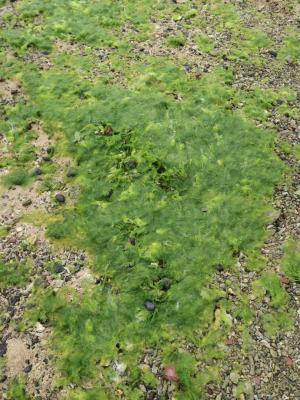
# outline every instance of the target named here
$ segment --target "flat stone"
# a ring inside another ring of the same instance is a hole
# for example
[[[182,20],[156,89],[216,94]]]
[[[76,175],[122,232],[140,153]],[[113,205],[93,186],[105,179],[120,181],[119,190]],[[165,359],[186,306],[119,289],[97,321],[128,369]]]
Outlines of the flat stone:
[[[154,311],[155,309],[155,304],[153,302],[149,301],[145,301],[144,304],[145,308],[149,311]]]
[[[59,193],[55,195],[55,197],[56,201],[60,203],[64,203],[65,201],[65,196],[62,194]]]

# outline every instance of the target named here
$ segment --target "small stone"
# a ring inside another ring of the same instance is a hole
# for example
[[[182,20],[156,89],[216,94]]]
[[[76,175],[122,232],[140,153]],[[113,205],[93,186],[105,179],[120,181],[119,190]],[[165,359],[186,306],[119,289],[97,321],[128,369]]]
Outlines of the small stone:
[[[234,345],[237,341],[235,337],[234,336],[230,336],[227,340],[227,342],[226,340],[227,345]]]
[[[62,264],[56,263],[58,264],[55,264],[54,268],[54,272],[57,273],[62,273],[64,270],[64,266]]]
[[[25,373],[29,373],[32,369],[32,365],[30,364],[26,366],[23,370]]]
[[[113,130],[111,126],[107,126],[104,128],[103,135],[106,136],[112,136],[113,134]]]
[[[145,308],[149,311],[154,311],[155,309],[155,304],[153,302],[149,301],[145,301],[144,304]]]
[[[232,383],[233,383],[237,385],[239,381],[239,375],[237,373],[233,372],[231,372],[229,377]]]
[[[23,206],[26,207],[32,204],[32,200],[30,199],[25,199],[22,203]]]
[[[272,50],[270,50],[269,53],[272,57],[276,58],[278,54],[276,51]]]
[[[289,284],[290,282],[290,280],[285,276],[281,276],[280,279],[281,283],[284,284]]]
[[[34,176],[38,176],[42,175],[43,172],[42,172],[41,168],[37,167],[33,169],[32,173]]]
[[[43,156],[42,159],[43,161],[47,162],[51,161],[51,157],[47,156]]]
[[[48,147],[46,151],[47,151],[47,154],[52,155],[54,154],[54,148],[55,147],[51,146],[49,147]]]
[[[162,288],[164,291],[168,291],[169,290],[171,286],[171,282],[168,278],[164,278],[162,281]]]
[[[120,375],[124,375],[127,368],[126,364],[121,362],[119,363],[120,362],[115,362],[114,367],[114,368],[118,373]]]
[[[1,342],[0,345],[0,357],[4,356],[5,355],[7,350],[7,346],[5,342]]]
[[[254,376],[254,382],[256,386],[259,386],[261,384],[261,380],[260,376],[256,376],[255,378]]]
[[[38,333],[42,333],[45,329],[45,327],[39,322],[37,322],[36,325],[36,330]]]
[[[59,193],[55,195],[55,197],[56,201],[60,203],[64,203],[65,201],[65,196],[62,194]]]
[[[178,382],[179,380],[179,378],[176,371],[176,367],[173,365],[168,365],[170,366],[166,366],[164,372],[164,379],[168,381]]]
[[[284,362],[286,366],[290,368],[291,367],[292,367],[294,363],[292,358],[288,356],[284,357]]]

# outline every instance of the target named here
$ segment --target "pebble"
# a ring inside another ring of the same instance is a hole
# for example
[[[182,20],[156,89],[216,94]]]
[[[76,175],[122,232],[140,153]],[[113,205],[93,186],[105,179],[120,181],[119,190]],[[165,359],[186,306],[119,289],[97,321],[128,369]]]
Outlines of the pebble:
[[[23,206],[26,207],[32,204],[32,200],[30,199],[25,199],[22,203]]]
[[[32,369],[32,365],[30,364],[26,366],[23,370],[25,373],[29,373]]]
[[[60,203],[64,203],[65,201],[65,196],[62,194],[59,193],[55,195],[55,197],[56,201]]]
[[[171,282],[168,278],[164,278],[162,281],[162,288],[164,291],[168,291],[169,290],[171,286]]]
[[[165,379],[169,381],[178,382],[179,380],[179,378],[177,374],[176,369],[174,365],[168,365],[170,366],[166,366],[164,372],[164,379]]]
[[[63,265],[58,263],[58,264],[55,265],[54,268],[55,273],[62,273],[64,271],[64,267]]]
[[[39,167],[37,167],[33,169],[32,174],[36,176],[38,176],[42,175],[43,172],[42,171]]]
[[[153,302],[149,301],[145,301],[144,304],[145,308],[149,311],[154,311],[155,309],[155,304]]]
[[[237,373],[233,372],[231,372],[229,377],[232,383],[237,384],[238,384],[239,380],[239,375]]]
[[[37,332],[40,333],[42,333],[45,329],[45,327],[39,322],[37,322],[36,324],[36,328],[35,326]]]
[[[0,344],[0,357],[4,356],[5,355],[7,350],[7,346],[6,343],[2,342]]]
[[[272,50],[270,50],[269,53],[272,57],[276,58],[278,54],[276,51]]]

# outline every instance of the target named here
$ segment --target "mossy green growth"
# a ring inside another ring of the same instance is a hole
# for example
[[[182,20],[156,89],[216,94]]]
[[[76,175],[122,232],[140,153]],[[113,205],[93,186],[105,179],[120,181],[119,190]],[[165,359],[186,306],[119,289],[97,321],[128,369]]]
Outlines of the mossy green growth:
[[[285,311],[281,311],[283,312],[274,312],[266,314],[262,317],[263,326],[268,336],[273,337],[277,334],[281,332],[288,331],[292,329],[294,325],[294,316],[292,313]]]
[[[300,246],[299,241],[293,240],[294,239],[289,239],[284,246],[284,255],[282,261],[282,269],[285,274],[291,279],[299,283],[300,279]]]
[[[300,39],[299,34],[295,32],[290,34],[286,37],[283,39],[284,44],[280,51],[278,55],[278,58],[282,60],[290,60],[295,62],[300,60]]]
[[[178,36],[171,36],[167,38],[167,45],[170,47],[176,48],[183,47],[186,43],[187,40],[185,36],[181,35],[176,35]]]
[[[30,277],[30,269],[25,263],[9,262],[5,262],[0,259],[0,290],[8,287],[17,286],[24,286],[28,281]]]
[[[25,389],[25,381],[23,378],[19,378],[12,381],[8,390],[8,400],[30,400],[30,399],[27,395]]]
[[[262,298],[267,294],[270,298],[270,305],[277,309],[281,308],[287,305],[289,301],[289,295],[282,286],[279,277],[275,274],[271,272],[264,272],[260,280],[254,282],[253,285],[254,292],[258,297]]]
[[[29,173],[25,170],[20,168],[13,170],[7,174],[2,178],[3,182],[6,186],[12,186],[16,185],[17,186],[21,186],[26,185],[29,181],[30,177]]]
[[[211,52],[214,48],[214,43],[207,35],[203,34],[200,34],[196,39],[196,43],[200,51],[207,53]]]
[[[191,78],[169,59],[142,55],[124,60],[124,55],[128,56],[128,45],[119,43],[124,25],[131,27],[130,39],[136,39],[151,31],[149,15],[165,8],[167,2],[131,1],[50,1],[24,0],[18,4],[21,34],[25,29],[24,43],[5,29],[1,36],[4,44],[18,50],[27,48],[30,36],[39,33],[41,38],[51,45],[53,67],[47,71],[31,65],[6,65],[5,74],[18,72],[26,93],[27,103],[8,109],[9,124],[19,127],[10,134],[15,144],[21,136],[26,123],[39,119],[49,132],[60,132],[76,165],[81,194],[73,208],[61,207],[56,222],[48,219],[47,234],[63,244],[66,239],[87,250],[93,259],[91,268],[98,284],[86,284],[80,293],[67,288],[54,292],[38,286],[30,301],[35,306],[26,312],[27,323],[35,324],[38,320],[52,327],[53,348],[60,356],[58,362],[62,377],[62,387],[69,388],[70,384],[83,385],[88,382],[92,390],[71,389],[68,399],[114,398],[116,388],[120,386],[126,399],[141,399],[138,383],[144,380],[155,386],[155,377],[143,375],[137,368],[147,348],[155,349],[166,363],[175,363],[182,384],[177,387],[176,399],[201,399],[203,386],[211,379],[216,379],[216,370],[198,372],[198,358],[211,362],[226,357],[224,338],[232,323],[232,317],[220,291],[208,288],[219,262],[232,268],[240,251],[254,259],[267,235],[263,227],[268,221],[266,204],[270,201],[274,186],[280,181],[284,168],[273,152],[274,134],[256,128],[252,121],[258,116],[263,120],[272,106],[269,95],[254,91],[249,95],[250,111],[240,116],[228,110],[230,102],[238,96],[232,87],[233,71],[219,69],[199,80]],[[94,77],[92,82],[84,78],[93,64],[92,52],[87,51],[90,58],[83,60],[76,55],[59,54],[53,44],[56,39],[75,43],[82,43],[91,48],[108,48],[108,61],[101,63],[102,73],[111,61],[125,77],[122,85],[116,84],[115,75]],[[222,25],[231,30],[239,19],[232,4],[217,1],[209,4]],[[269,292],[276,308],[285,303],[285,295],[277,295],[278,285],[272,278],[270,283],[262,281],[263,293]],[[247,324],[251,319],[251,311],[243,304],[238,313]],[[114,367],[119,361],[127,366],[125,377],[119,376]],[[201,350],[196,354],[188,353],[185,349],[186,342]],[[168,44],[177,47],[185,46],[185,36]],[[177,13],[187,16],[188,8],[187,4],[175,8]],[[49,168],[45,188],[54,189]],[[147,310],[143,304],[148,300],[156,306],[153,312]],[[43,22],[36,30],[35,20],[38,15],[43,15]],[[166,278],[170,281],[170,290],[164,290],[163,283]],[[99,388],[99,376],[103,376],[103,395]],[[240,92],[238,101],[244,101],[246,93]],[[36,223],[45,221],[33,215]]]
[[[260,60],[258,58],[254,58],[255,55],[258,56],[260,50],[269,48],[271,45],[271,41],[265,33],[252,29],[248,29],[244,28],[242,31],[241,36],[235,44],[234,48],[232,48],[230,52],[231,58],[236,59],[248,60],[252,62],[257,62],[258,64]]]
[[[198,339],[195,331],[208,329],[214,321],[214,308],[220,293],[205,289],[217,264],[233,265],[236,251],[251,252],[259,247],[266,237],[263,226],[267,220],[265,202],[272,194],[273,186],[280,178],[283,170],[280,163],[272,153],[273,136],[225,110],[226,101],[232,95],[225,82],[230,82],[230,71],[222,71],[201,81],[191,80],[179,68],[161,60],[141,71],[139,80],[134,82],[131,90],[98,82],[92,85],[72,73],[53,70],[37,74],[25,71],[23,80],[31,102],[29,106],[34,114],[39,114],[42,121],[53,130],[58,129],[64,133],[70,150],[76,160],[81,186],[81,196],[74,209],[65,209],[62,214],[64,221],[48,226],[48,235],[61,240],[80,236],[79,247],[85,247],[95,258],[93,271],[103,284],[90,289],[82,298],[71,301],[62,295],[38,296],[33,309],[42,315],[30,317],[34,321],[38,319],[52,323],[54,330],[54,347],[62,355],[60,365],[67,382],[80,382],[93,378],[104,357],[113,360],[119,357],[116,344],[124,343],[123,360],[129,359],[130,372],[146,347],[167,348],[171,340],[178,341],[178,333],[201,346],[206,359],[223,358],[226,352],[220,345],[224,329],[230,325],[230,318],[224,308],[217,319],[218,325],[204,338]],[[186,364],[186,370],[182,372],[182,396],[199,398],[201,390],[194,375],[198,371]],[[154,302],[155,309],[152,314],[143,307],[146,300]],[[166,277],[172,283],[169,291],[162,290],[162,281]],[[108,381],[115,380],[115,372],[109,367],[105,372]],[[170,92],[181,92],[183,100],[179,102],[170,96]],[[133,393],[133,383],[127,385],[128,397]],[[134,383],[135,375],[129,372],[129,381]]]

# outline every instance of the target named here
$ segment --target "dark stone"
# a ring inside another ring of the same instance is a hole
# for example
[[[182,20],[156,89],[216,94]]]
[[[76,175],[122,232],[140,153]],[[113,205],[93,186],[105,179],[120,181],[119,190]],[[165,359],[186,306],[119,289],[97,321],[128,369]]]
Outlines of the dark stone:
[[[4,383],[6,381],[7,377],[6,375],[1,375],[0,378],[0,383]]]
[[[65,196],[62,194],[59,193],[55,195],[55,197],[56,201],[60,203],[64,203],[65,201]]]
[[[137,165],[137,161],[132,159],[133,160],[128,160],[125,165],[126,167],[126,169],[134,169],[136,168],[138,164]]]
[[[272,50],[270,50],[269,53],[272,57],[276,58],[278,54],[276,51]]]
[[[155,309],[155,304],[153,302],[149,301],[145,301],[144,304],[145,308],[149,311],[154,311]]]
[[[216,267],[217,271],[220,272],[224,271],[225,267],[224,269],[224,265],[220,264],[219,263]]]
[[[47,156],[43,156],[42,159],[43,161],[47,162],[51,161],[51,157]]]
[[[80,271],[81,269],[81,264],[75,264],[74,267],[74,272],[76,273]]]
[[[164,291],[168,291],[169,290],[171,286],[171,282],[168,278],[164,278],[162,281],[162,288]]]
[[[23,201],[22,204],[25,208],[26,207],[32,204],[32,200],[31,199],[27,199]]]
[[[107,126],[104,128],[103,135],[106,136],[112,136],[113,134],[113,130],[111,126]]]
[[[25,373],[29,373],[32,369],[32,365],[30,364],[26,366],[23,370]]]
[[[64,281],[66,282],[70,281],[72,277],[70,275],[66,275],[68,276],[65,276]]]
[[[77,171],[75,169],[71,168],[67,171],[67,177],[69,177],[69,178],[77,176]]]
[[[48,154],[52,156],[54,153],[54,148],[55,147],[51,146],[46,149],[47,153]]]
[[[63,265],[58,263],[59,264],[55,264],[54,268],[54,272],[56,273],[60,273],[64,272],[64,267]]]
[[[0,357],[4,356],[5,355],[7,350],[7,346],[5,342],[0,342]]]
[[[9,301],[10,305],[15,306],[20,300],[20,295],[15,295],[13,296],[9,299]]]
[[[42,175],[43,172],[42,171],[39,167],[37,167],[33,169],[32,173],[34,176],[38,176]]]

